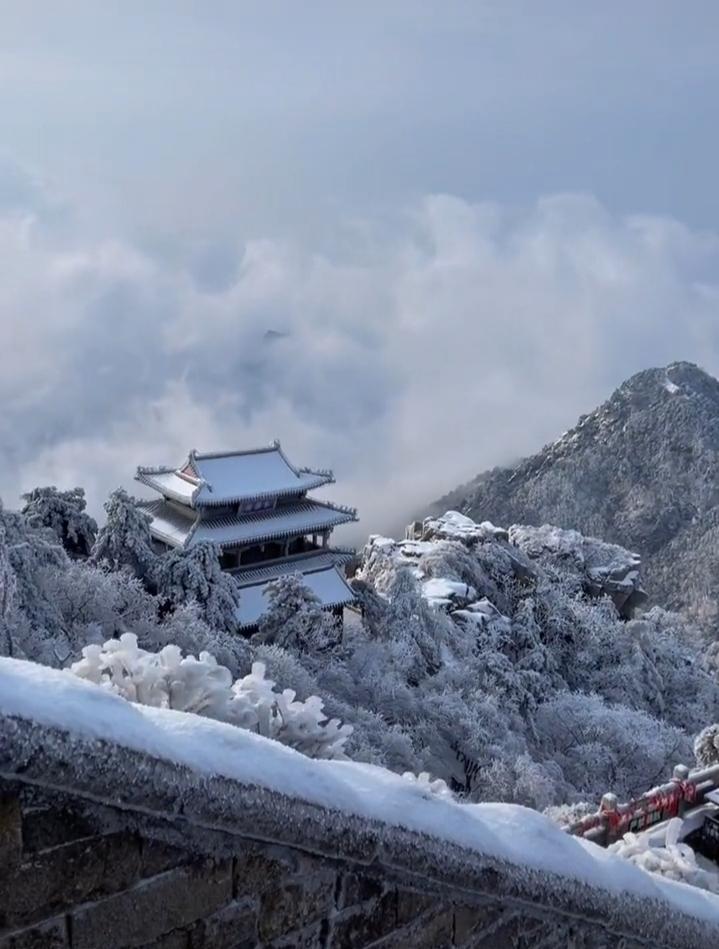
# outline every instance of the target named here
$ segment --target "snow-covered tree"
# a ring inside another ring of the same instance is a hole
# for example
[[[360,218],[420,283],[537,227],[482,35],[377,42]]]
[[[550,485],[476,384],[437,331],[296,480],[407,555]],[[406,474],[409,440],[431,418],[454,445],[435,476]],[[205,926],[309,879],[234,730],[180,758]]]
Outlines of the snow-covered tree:
[[[139,637],[141,646],[150,651],[156,651],[169,644],[175,644],[187,653],[197,653],[204,648],[215,656],[219,663],[227,667],[235,677],[242,676],[250,670],[252,661],[250,646],[246,638],[218,627],[209,626],[195,600],[178,606],[172,612],[163,616],[161,621],[143,629]]]
[[[45,593],[55,606],[58,623],[70,648],[73,657],[78,657],[83,646],[90,642],[99,642],[131,630],[143,639],[150,638],[152,630],[160,624],[157,600],[148,593],[140,580],[127,571],[111,572],[106,565],[98,566],[75,560],[62,569],[49,569],[45,571],[43,585]]]
[[[90,554],[97,532],[97,522],[86,513],[85,491],[79,487],[69,490],[61,491],[54,486],[38,487],[23,495],[25,503],[22,512],[31,526],[49,528],[54,531],[63,547],[71,554],[86,556]]]
[[[31,527],[20,513],[5,510],[0,503],[0,525],[5,537],[5,552],[14,576],[14,609],[6,625],[4,648],[9,649],[11,643],[13,654],[54,664],[68,657],[69,653],[57,607],[45,586],[48,570],[65,568],[69,561],[55,534],[49,529]]]
[[[402,654],[408,682],[415,685],[428,675],[436,673],[440,665],[438,644],[434,635],[439,622],[422,596],[415,578],[408,569],[400,569],[396,573],[388,592],[388,604],[382,627],[384,636],[391,648]]]
[[[719,764],[719,724],[713,724],[704,728],[696,737],[694,743],[694,752],[697,762],[700,767],[709,767],[713,765]]]
[[[175,645],[167,645],[156,654],[140,649],[135,635],[125,634],[102,645],[89,645],[83,651],[83,658],[70,667],[73,673],[113,692],[132,702],[190,712],[230,723],[284,743],[309,756],[320,758],[344,758],[344,746],[353,729],[324,714],[322,699],[312,695],[303,702],[297,701],[293,690],[275,691],[275,682],[265,677],[265,667],[260,663],[254,663],[251,672],[233,683],[231,672],[207,652],[201,652],[199,657],[187,656]]]
[[[0,655],[13,655],[12,624],[12,617],[16,606],[17,590],[17,583],[14,571],[11,565],[4,526],[0,525]]]
[[[608,790],[624,798],[637,796],[671,774],[673,766],[679,761],[688,760],[691,744],[686,734],[643,713],[621,706],[611,706],[598,696],[562,692],[538,708],[536,723],[539,754],[559,765],[566,781],[582,797],[597,800]]]
[[[221,569],[218,548],[210,542],[201,542],[187,550],[174,550],[156,559],[153,575],[154,584],[164,606],[174,609],[190,602],[196,603],[202,618],[211,628],[232,631],[237,629],[237,613],[240,601],[240,589],[235,579]]]
[[[149,529],[150,519],[137,505],[137,501],[122,488],[117,488],[103,505],[107,515],[107,521],[99,531],[91,552],[90,562],[97,564],[105,563],[113,570],[119,570],[125,567],[129,568],[135,575],[144,580],[150,577],[156,560]]]
[[[326,649],[337,637],[336,625],[330,616],[322,611],[318,597],[303,583],[301,574],[295,573],[280,577],[268,584],[265,590],[265,597],[269,605],[262,617],[255,638],[256,643],[273,644],[303,652],[314,652]]]

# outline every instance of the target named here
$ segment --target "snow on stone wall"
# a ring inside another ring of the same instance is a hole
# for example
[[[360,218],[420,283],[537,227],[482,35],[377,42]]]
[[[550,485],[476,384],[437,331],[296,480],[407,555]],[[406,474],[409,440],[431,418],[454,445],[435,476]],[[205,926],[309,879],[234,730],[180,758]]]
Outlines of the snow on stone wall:
[[[610,920],[614,931],[648,938],[661,924],[663,936],[649,945],[700,945],[686,938],[719,939],[719,897],[655,877],[596,846],[568,836],[543,815],[519,806],[491,804],[463,805],[435,792],[423,781],[410,781],[376,767],[351,762],[312,760],[285,746],[228,724],[173,710],[134,705],[69,673],[10,659],[0,659],[0,778],[52,786],[158,818],[270,839],[348,858],[359,849],[367,859],[410,875],[419,873],[434,884],[459,887],[466,899],[488,891],[534,903],[555,912],[580,913],[596,922]]]

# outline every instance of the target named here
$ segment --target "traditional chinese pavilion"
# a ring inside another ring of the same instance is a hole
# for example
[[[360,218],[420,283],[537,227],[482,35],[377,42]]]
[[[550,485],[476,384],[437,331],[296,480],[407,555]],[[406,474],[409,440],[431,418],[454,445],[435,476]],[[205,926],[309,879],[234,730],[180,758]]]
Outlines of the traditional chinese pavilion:
[[[255,626],[267,605],[264,595],[266,583],[286,573],[299,572],[326,610],[339,610],[355,598],[345,579],[343,565],[353,558],[354,551],[330,546],[331,534],[336,526],[357,520],[357,510],[309,497],[308,492],[335,481],[331,471],[295,467],[285,455],[278,440],[267,447],[242,451],[211,453],[191,452],[180,467],[138,467],[135,479],[159,493],[159,499],[138,502],[151,519],[150,531],[159,549],[189,548],[202,541],[212,541],[220,549],[221,565],[235,576],[242,589],[239,622],[241,627]]]

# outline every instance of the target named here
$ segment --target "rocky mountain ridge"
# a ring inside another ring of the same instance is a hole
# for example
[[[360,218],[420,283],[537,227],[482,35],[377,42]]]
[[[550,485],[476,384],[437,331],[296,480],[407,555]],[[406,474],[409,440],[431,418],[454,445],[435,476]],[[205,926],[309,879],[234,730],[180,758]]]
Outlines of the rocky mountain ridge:
[[[645,370],[628,379],[596,410],[580,418],[576,426],[536,454],[511,467],[493,469],[447,495],[431,507],[437,513],[453,508],[477,520],[534,525],[550,524],[578,531],[637,552],[642,559],[644,584],[652,600],[670,608],[684,610],[711,628],[719,623],[719,382],[694,364],[679,361],[666,367]]]

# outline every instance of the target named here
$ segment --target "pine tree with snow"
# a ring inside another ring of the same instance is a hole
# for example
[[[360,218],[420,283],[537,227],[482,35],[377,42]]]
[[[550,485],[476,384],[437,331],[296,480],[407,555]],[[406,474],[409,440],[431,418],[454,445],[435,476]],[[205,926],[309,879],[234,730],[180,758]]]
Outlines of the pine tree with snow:
[[[382,626],[384,638],[396,649],[405,650],[407,680],[415,686],[425,676],[435,674],[441,665],[435,635],[435,628],[441,620],[431,609],[423,598],[417,582],[409,569],[404,568],[397,571],[388,591],[388,605]]]
[[[260,643],[271,644],[303,652],[313,652],[325,650],[338,638],[337,625],[321,608],[319,599],[303,582],[301,574],[296,573],[282,576],[266,585],[265,597],[269,605],[261,619],[253,641]]]
[[[15,577],[15,601],[17,608],[16,622],[25,628],[21,636],[29,642],[34,636],[39,640],[53,639],[59,631],[60,622],[57,608],[45,588],[45,578],[50,569],[65,569],[68,564],[68,557],[53,531],[46,528],[31,527],[20,513],[4,510],[0,502],[0,527],[4,532],[6,553]]]
[[[210,542],[201,542],[186,550],[174,550],[158,558],[153,573],[153,577],[157,592],[165,607],[173,610],[191,602],[196,603],[202,618],[210,627],[220,630],[234,631],[237,627],[237,613],[240,601],[240,588],[233,577],[221,569],[218,548]]]
[[[94,544],[98,529],[95,520],[86,513],[85,490],[79,487],[70,490],[62,491],[53,486],[35,488],[22,496],[25,502],[22,513],[32,527],[46,527],[53,530],[64,547],[71,555],[88,556]]]
[[[107,564],[111,570],[119,570],[126,566],[138,577],[146,581],[150,578],[156,559],[152,546],[152,540],[149,528],[150,518],[138,507],[136,499],[131,496],[122,488],[117,488],[103,505],[107,515],[107,521],[98,534],[92,549],[90,559],[93,564]]]

